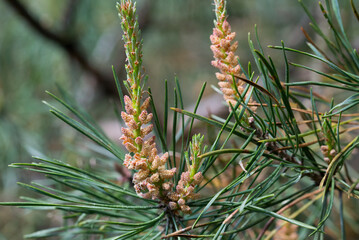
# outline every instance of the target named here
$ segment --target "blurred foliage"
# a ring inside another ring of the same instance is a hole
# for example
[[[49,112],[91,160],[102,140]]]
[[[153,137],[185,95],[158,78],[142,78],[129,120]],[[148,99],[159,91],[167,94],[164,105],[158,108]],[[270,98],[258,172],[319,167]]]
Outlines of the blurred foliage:
[[[78,141],[83,139],[48,113],[47,107],[40,101],[49,99],[44,90],[56,90],[56,83],[70,91],[79,105],[83,106],[98,120],[116,118],[112,113],[113,105],[109,100],[113,96],[106,96],[90,75],[86,73],[55,44],[45,39],[28,26],[4,1],[0,1],[0,161],[1,201],[15,200],[19,190],[14,183],[18,181],[28,182],[41,176],[6,167],[12,162],[31,162],[30,155],[36,152],[42,152],[50,156],[61,159],[93,171],[94,167],[89,163],[88,154],[80,147],[89,143]],[[148,13],[143,30],[144,46],[144,65],[150,78],[149,82],[156,101],[162,101],[164,79],[173,79],[174,75],[179,76],[182,86],[192,86],[182,91],[185,105],[194,102],[203,82],[215,84],[214,70],[210,63],[212,56],[209,50],[209,36],[212,31],[213,11],[207,0],[142,0],[137,2],[139,14]],[[60,32],[77,40],[89,61],[100,69],[111,74],[111,65],[116,66],[120,79],[124,79],[123,65],[124,59],[121,38],[120,24],[115,7],[115,1],[98,1],[78,0],[71,25],[66,24],[66,12],[68,1],[43,0],[21,1],[43,24],[53,31]],[[284,39],[288,47],[305,49],[305,39],[299,27],[308,28],[309,19],[296,1],[278,0],[233,1],[229,3],[229,12],[231,22],[240,44],[239,51],[241,62],[248,62],[251,56],[246,33],[253,32],[255,23],[258,27],[264,47],[269,44],[280,45],[280,40]],[[0,239],[22,239],[23,234],[47,227],[42,225],[56,226],[59,220],[51,215],[47,216],[17,209],[3,208],[0,218]],[[350,38],[357,49],[359,44],[358,33],[359,29],[353,24],[354,18],[352,14],[344,14],[350,10],[348,1],[343,1],[343,13],[344,23]],[[326,23],[318,10],[316,1],[306,0],[305,2],[320,24]],[[288,54],[293,62],[307,61],[299,55]],[[291,76],[298,81],[314,77],[307,74]],[[274,59],[282,54],[278,51],[269,51]],[[82,157],[75,156],[75,152],[82,152]],[[101,151],[97,158],[106,158]],[[170,90],[175,84],[169,80]],[[330,98],[334,92],[325,92]],[[65,149],[63,145],[75,147]],[[281,62],[276,66],[281,69]],[[207,91],[208,96],[214,91]],[[347,97],[339,95],[342,99]],[[164,111],[160,106],[159,111]]]

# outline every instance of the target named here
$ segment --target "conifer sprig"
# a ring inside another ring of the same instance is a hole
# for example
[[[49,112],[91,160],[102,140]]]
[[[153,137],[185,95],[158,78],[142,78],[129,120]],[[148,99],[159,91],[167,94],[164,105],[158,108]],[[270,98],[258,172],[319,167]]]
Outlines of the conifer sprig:
[[[185,238],[208,239],[299,239],[307,239],[310,234],[316,239],[325,239],[326,226],[339,231],[329,233],[333,239],[346,239],[345,227],[359,228],[352,213],[346,209],[350,200],[343,200],[346,196],[359,199],[358,174],[347,163],[359,145],[359,136],[354,138],[348,134],[357,130],[358,121],[359,94],[353,94],[339,104],[335,97],[330,101],[304,86],[311,85],[340,89],[347,94],[358,91],[358,55],[347,39],[338,0],[327,0],[321,9],[335,37],[333,41],[321,31],[316,19],[308,14],[313,23],[313,28],[331,49],[330,59],[322,55],[323,50],[308,41],[313,53],[277,46],[283,53],[286,75],[282,77],[277,66],[277,60],[266,56],[257,36],[254,44],[249,36],[249,45],[255,59],[256,70],[249,62],[247,72],[241,67],[235,54],[238,44],[227,20],[225,0],[214,0],[216,17],[211,47],[215,57],[213,64],[219,69],[217,76],[222,91],[231,111],[225,119],[213,115],[209,118],[195,114],[204,91],[203,87],[193,113],[185,110],[179,82],[175,80],[173,130],[172,143],[166,139],[168,117],[165,111],[164,130],[153,102],[144,96],[142,57],[142,43],[134,0],[122,0],[117,6],[121,17],[125,43],[127,80],[123,82],[129,92],[121,99],[125,108],[122,117],[126,125],[122,130],[122,140],[127,152],[107,137],[86,114],[70,101],[67,95],[62,94],[61,98],[49,94],[67,113],[48,103],[50,112],[97,144],[86,144],[96,154],[90,157],[105,157],[111,168],[98,168],[87,171],[68,162],[36,157],[33,163],[17,163],[10,166],[45,174],[49,180],[20,185],[39,194],[42,198],[24,198],[24,202],[4,202],[0,205],[15,206],[37,209],[55,209],[63,212],[65,225],[36,232],[26,237],[38,239],[58,236],[66,239],[79,237],[105,239],[174,239]],[[318,60],[327,66],[321,70],[298,64],[291,64],[327,77],[329,82],[293,82],[289,62],[286,55],[288,51],[301,54],[313,60]],[[193,120],[186,140],[184,115],[211,126],[208,136],[209,152],[203,147],[204,136],[194,135],[190,143]],[[110,173],[119,176],[113,170],[111,161],[122,163],[134,172],[133,180],[136,192],[125,183],[110,177]],[[166,165],[168,154],[160,151],[156,145],[151,121],[153,121],[163,149],[168,149],[174,154],[171,163],[179,168],[174,178],[176,168],[168,169]],[[168,109],[168,89],[166,84],[164,107]],[[257,106],[261,110],[254,114],[246,106]],[[247,92],[254,93],[257,103],[248,98]],[[182,147],[176,144],[182,136]],[[150,103],[153,114],[147,112]],[[307,106],[304,100],[309,100],[311,107]],[[177,120],[182,117],[182,128]],[[114,73],[117,86],[120,82]],[[241,103],[243,110],[236,110]],[[242,72],[246,77],[241,79]],[[123,96],[120,88],[119,95]]]
[[[235,53],[238,47],[238,41],[233,42],[237,33],[231,31],[231,27],[226,18],[226,0],[214,0],[215,6],[216,19],[214,23],[213,33],[210,37],[212,45],[210,46],[214,56],[214,60],[210,63],[220,71],[215,74],[219,81],[218,84],[223,94],[223,96],[228,105],[236,106],[237,101],[242,98],[238,94],[243,94],[245,87],[245,83],[238,78],[233,77],[236,76],[244,76],[238,63],[238,57]],[[246,95],[243,99],[250,98],[248,91]],[[255,111],[256,107],[252,106],[252,111]],[[253,103],[252,98],[248,102]]]
[[[166,163],[168,159],[168,152],[159,156],[155,141],[155,136],[148,136],[152,133],[153,126],[150,122],[153,116],[152,114],[147,112],[150,101],[149,96],[141,105],[141,100],[143,95],[141,70],[142,66],[142,42],[136,14],[136,5],[130,0],[123,0],[117,6],[122,21],[121,25],[124,33],[123,36],[125,50],[127,58],[126,70],[128,79],[124,82],[129,94],[124,96],[125,110],[127,111],[121,113],[122,118],[126,124],[128,128],[122,128],[122,135],[121,139],[124,145],[129,152],[125,157],[124,164],[128,169],[137,170],[133,178],[134,186],[137,194],[145,198],[150,198],[154,200],[159,200],[173,210],[179,210],[186,214],[191,212],[190,207],[184,203],[189,200],[197,198],[199,194],[194,193],[195,187],[202,181],[203,177],[201,173],[197,172],[199,167],[199,161],[198,157],[201,153],[201,147],[203,140],[199,135],[193,137],[193,141],[190,146],[193,161],[188,167],[188,171],[183,173],[176,187],[176,192],[172,191],[174,184],[171,180],[176,172],[176,168],[166,169]]]
[[[128,79],[124,82],[130,96],[124,96],[125,107],[125,111],[121,113],[122,118],[126,124],[128,128],[122,128],[122,135],[121,139],[124,145],[129,152],[125,157],[124,164],[128,169],[138,170],[134,175],[133,180],[137,194],[145,198],[167,202],[168,199],[167,194],[171,191],[173,184],[170,180],[176,172],[176,168],[166,169],[166,163],[168,159],[168,152],[159,156],[155,141],[155,136],[150,136],[154,126],[150,122],[153,116],[152,114],[147,112],[150,100],[149,96],[141,105],[141,100],[143,96],[142,82],[141,81],[143,77],[141,73],[142,67],[142,42],[136,14],[136,4],[131,0],[123,0],[117,6],[122,21],[121,25],[124,33],[123,36],[125,50],[127,58],[126,70]]]
[[[195,188],[202,182],[203,178],[202,172],[199,171],[201,164],[202,160],[199,156],[205,152],[206,148],[202,148],[204,137],[199,134],[192,136],[192,140],[190,143],[189,150],[185,154],[187,170],[181,174],[181,178],[176,187],[176,191],[169,196],[172,201],[169,204],[170,208],[173,210],[181,209],[180,210],[185,213],[191,213],[191,208],[185,203],[189,200],[194,200],[199,198],[200,196],[199,194],[194,192]]]

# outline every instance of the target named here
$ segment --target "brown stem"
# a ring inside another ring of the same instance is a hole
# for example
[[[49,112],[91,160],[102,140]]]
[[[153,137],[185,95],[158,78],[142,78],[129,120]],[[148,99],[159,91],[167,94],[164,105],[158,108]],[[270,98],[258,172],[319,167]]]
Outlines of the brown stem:
[[[301,27],[301,30],[303,33],[308,42],[312,44],[328,61],[331,61],[331,59],[326,55],[324,51],[319,48],[311,38],[308,33],[307,33],[303,27]]]
[[[162,237],[160,238],[163,239],[169,238],[177,236],[182,233],[188,231],[192,229],[192,225],[190,226],[189,226],[185,228],[181,229],[177,231]],[[209,222],[209,223],[198,224],[193,227],[193,228],[197,228],[205,226],[212,224],[213,224],[213,222]]]
[[[80,0],[68,0],[66,4],[65,11],[64,9],[63,15],[61,21],[61,27],[63,32],[67,31],[68,28],[74,23],[76,14],[78,7],[78,2],[79,4]]]

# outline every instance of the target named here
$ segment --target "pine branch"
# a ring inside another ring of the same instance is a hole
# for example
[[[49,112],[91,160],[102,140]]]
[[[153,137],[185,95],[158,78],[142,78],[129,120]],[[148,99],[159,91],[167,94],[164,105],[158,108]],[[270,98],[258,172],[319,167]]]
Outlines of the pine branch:
[[[3,0],[31,27],[31,28],[41,36],[49,41],[53,43],[67,53],[68,57],[73,60],[77,62],[84,70],[94,76],[94,77],[99,84],[98,85],[103,89],[105,93],[113,95],[117,94],[115,85],[113,81],[112,76],[101,71],[90,62],[84,52],[80,48],[79,43],[74,39],[72,39],[63,34],[54,31],[50,29],[39,21],[36,16],[27,9],[20,1],[16,0]]]

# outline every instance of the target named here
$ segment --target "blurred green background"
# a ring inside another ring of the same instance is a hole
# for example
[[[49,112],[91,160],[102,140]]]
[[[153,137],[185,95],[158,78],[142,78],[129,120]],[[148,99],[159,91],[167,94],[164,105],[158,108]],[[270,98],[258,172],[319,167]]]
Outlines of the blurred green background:
[[[107,130],[116,141],[120,135],[113,111],[115,105],[119,105],[111,70],[112,64],[121,79],[125,79],[124,66],[125,58],[122,45],[120,23],[115,6],[116,0],[93,1],[87,0],[26,0],[20,1],[0,0],[0,201],[17,201],[20,195],[29,195],[30,192],[16,186],[18,181],[28,182],[34,179],[41,179],[42,175],[36,175],[7,167],[11,162],[31,162],[31,156],[40,153],[88,168],[90,158],[75,154],[80,150],[75,147],[79,138],[75,131],[67,127],[48,112],[48,108],[41,101],[51,100],[44,90],[57,93],[57,84],[63,88]],[[190,106],[196,98],[203,82],[216,85],[215,70],[210,64],[212,58],[209,37],[212,31],[214,15],[212,3],[208,0],[138,0],[138,15],[144,41],[143,54],[146,73],[160,111],[162,111],[163,85],[165,79],[169,80],[169,86],[174,87],[173,80],[176,75],[182,86],[186,106]],[[305,39],[300,30],[302,26],[310,32],[308,19],[296,0],[231,0],[229,4],[229,20],[239,42],[238,53],[242,62],[246,64],[251,58],[248,46],[248,32],[253,33],[255,24],[257,24],[263,46],[270,44],[279,45],[282,39],[290,47],[308,50],[305,44]],[[62,219],[50,212],[31,212],[27,210],[5,207],[0,208],[0,239],[22,239],[23,235],[50,225],[55,226],[60,224]],[[358,36],[350,14],[343,14],[348,31],[353,36]],[[316,1],[306,0],[308,6],[317,19],[322,19]],[[266,50],[276,61],[279,67],[282,63],[280,52]],[[205,95],[209,99],[215,92],[208,86]],[[307,77],[309,73],[297,74],[293,76],[301,80]],[[343,11],[348,11],[348,1],[342,1],[345,6]],[[292,61],[298,61],[297,56],[290,55]],[[357,37],[353,44],[359,45]]]

